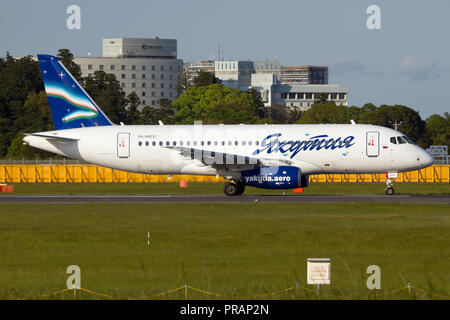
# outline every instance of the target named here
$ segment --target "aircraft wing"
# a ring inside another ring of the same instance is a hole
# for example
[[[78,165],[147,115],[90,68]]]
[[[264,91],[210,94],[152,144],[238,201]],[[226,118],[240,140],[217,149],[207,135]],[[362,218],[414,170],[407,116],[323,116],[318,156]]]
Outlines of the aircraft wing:
[[[220,152],[214,151],[195,148],[181,147],[173,147],[167,146],[166,148],[178,151],[184,156],[192,159],[196,159],[202,162],[206,165],[217,167],[237,167],[245,165],[264,166],[292,165],[291,161],[283,159],[265,159],[240,155],[231,153]]]

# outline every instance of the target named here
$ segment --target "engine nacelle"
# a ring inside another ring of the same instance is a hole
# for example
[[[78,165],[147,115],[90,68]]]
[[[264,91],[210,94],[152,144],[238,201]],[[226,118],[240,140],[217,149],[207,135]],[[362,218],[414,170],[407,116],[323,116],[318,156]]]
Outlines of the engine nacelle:
[[[263,167],[259,167],[251,170],[241,171],[241,182],[245,185],[262,188],[271,189],[291,189],[299,187],[307,187],[308,175],[301,175],[301,171],[298,167],[284,166],[267,166]]]

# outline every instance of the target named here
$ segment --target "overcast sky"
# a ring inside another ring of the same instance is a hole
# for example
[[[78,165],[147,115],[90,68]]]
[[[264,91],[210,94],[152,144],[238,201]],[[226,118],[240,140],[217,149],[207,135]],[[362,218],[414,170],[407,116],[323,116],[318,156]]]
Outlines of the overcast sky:
[[[368,102],[376,104],[403,104],[418,110],[424,119],[434,113],[450,112],[450,20],[450,0],[419,1],[405,0],[381,0],[377,1],[357,0],[271,0],[228,0],[224,1],[210,0],[119,1],[95,0],[44,0],[36,1],[14,0],[2,0],[0,12],[0,56],[5,56],[7,50],[14,56],[42,53],[56,54],[58,48],[68,48],[77,56],[101,56],[101,39],[105,37],[154,37],[178,39],[178,57],[187,62],[208,58],[216,59],[220,44],[226,59],[278,60],[283,65],[329,65],[329,82],[344,85],[350,89],[349,104],[360,106]],[[66,27],[67,7],[74,4],[81,8],[81,30],[71,30]],[[370,5],[379,5],[381,12],[381,29],[368,30],[366,22],[370,15],[365,12]]]

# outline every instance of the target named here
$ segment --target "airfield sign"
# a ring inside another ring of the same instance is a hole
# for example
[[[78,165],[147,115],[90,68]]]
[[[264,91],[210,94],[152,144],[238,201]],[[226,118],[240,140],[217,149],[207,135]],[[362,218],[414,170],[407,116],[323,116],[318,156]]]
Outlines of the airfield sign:
[[[330,284],[330,258],[308,258],[307,263],[307,284]]]

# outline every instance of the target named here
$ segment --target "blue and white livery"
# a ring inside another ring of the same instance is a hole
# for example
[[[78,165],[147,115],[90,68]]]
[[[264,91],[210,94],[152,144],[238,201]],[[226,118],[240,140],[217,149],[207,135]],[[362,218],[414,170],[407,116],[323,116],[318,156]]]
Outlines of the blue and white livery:
[[[243,194],[245,186],[279,189],[306,187],[308,183],[308,175],[324,173],[380,173],[416,170],[433,164],[433,158],[403,134],[392,129],[379,126],[351,124],[295,125],[114,125],[70,74],[57,58],[47,55],[38,55],[39,61],[56,130],[29,134],[24,138],[24,142],[33,147],[94,164],[127,171],[151,174],[181,174],[222,176],[232,181],[225,184],[224,192],[228,195]],[[393,188],[389,183],[386,192],[393,195]]]

